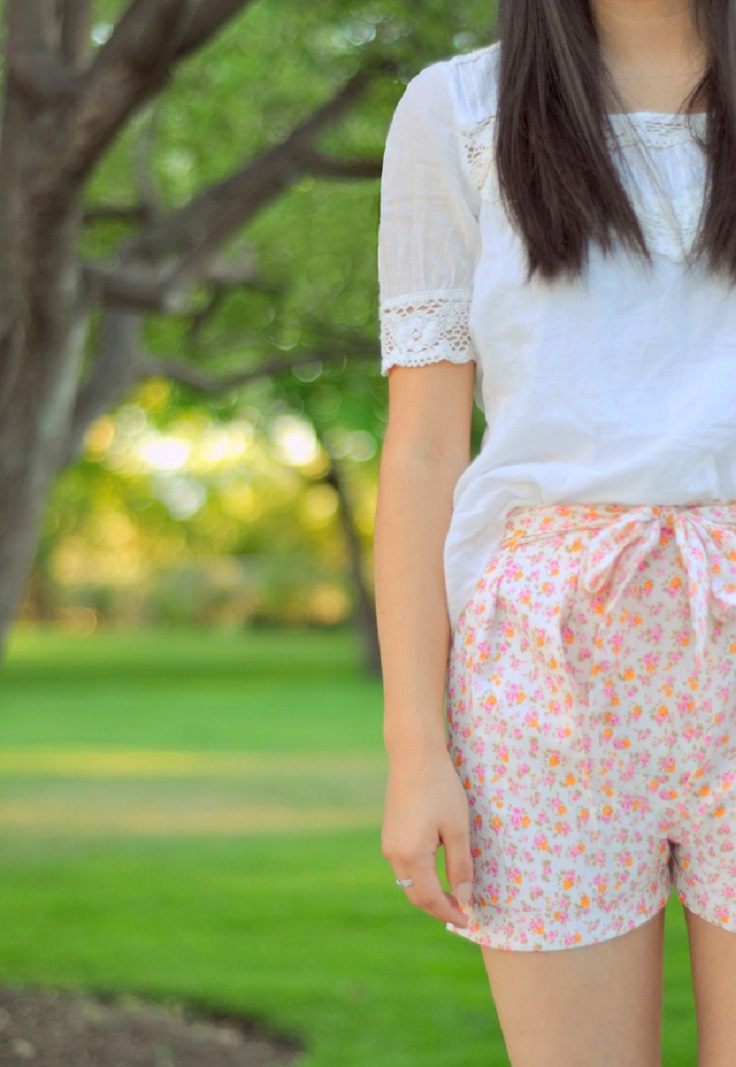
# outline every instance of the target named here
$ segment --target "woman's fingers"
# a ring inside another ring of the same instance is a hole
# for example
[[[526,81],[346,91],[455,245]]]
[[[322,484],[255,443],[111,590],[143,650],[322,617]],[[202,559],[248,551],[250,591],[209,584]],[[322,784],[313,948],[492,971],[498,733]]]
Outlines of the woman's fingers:
[[[472,886],[474,874],[474,870],[471,852],[469,829],[464,829],[442,837],[445,851],[445,867],[448,881],[452,889],[455,898],[461,906],[469,903],[472,896]]]
[[[462,927],[467,926],[467,921],[454,896],[444,891],[436,870],[434,855],[428,855],[404,864],[401,869],[408,872],[400,877],[410,877],[414,884],[404,891],[411,903],[442,922],[450,922]]]
[[[473,867],[470,849],[470,825],[468,801],[462,784],[445,751],[438,759],[417,761],[413,758],[392,763],[388,780],[382,839],[383,853],[399,879],[411,878],[413,883],[404,890],[412,903],[440,921],[465,928],[468,923],[461,906],[468,902],[472,887]],[[445,846],[445,866],[452,893],[445,892],[437,872],[436,852]]]

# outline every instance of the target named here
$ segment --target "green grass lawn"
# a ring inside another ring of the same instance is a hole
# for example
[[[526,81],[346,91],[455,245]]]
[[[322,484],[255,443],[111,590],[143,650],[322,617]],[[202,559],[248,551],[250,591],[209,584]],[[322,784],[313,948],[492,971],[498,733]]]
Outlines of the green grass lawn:
[[[494,1067],[507,1063],[478,950],[407,905],[380,853],[379,826],[384,777],[380,686],[360,674],[356,641],[350,633],[259,632],[240,635],[189,633],[70,637],[19,629],[14,636],[0,697],[0,982],[98,991],[121,991],[252,1015],[299,1038],[307,1048],[304,1067]],[[693,1067],[697,1042],[682,908],[674,895],[667,906],[664,1067]]]

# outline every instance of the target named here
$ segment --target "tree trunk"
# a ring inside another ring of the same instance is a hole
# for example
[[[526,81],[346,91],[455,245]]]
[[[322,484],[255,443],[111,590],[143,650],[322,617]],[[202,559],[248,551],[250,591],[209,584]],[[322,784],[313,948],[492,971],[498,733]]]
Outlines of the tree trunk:
[[[341,474],[335,461],[331,458],[331,465],[324,477],[324,481],[335,489],[338,497],[340,522],[343,530],[348,554],[349,572],[354,593],[354,619],[361,641],[364,667],[373,676],[381,678],[381,662],[374,600],[366,583],[363,567],[363,554],[348,492]]]
[[[192,286],[214,283],[218,253],[256,214],[305,173],[372,178],[380,174],[380,162],[331,160],[316,150],[315,140],[343,117],[362,96],[378,70],[359,71],[290,135],[162,219],[152,219],[143,211],[136,239],[120,250],[114,269],[80,264],[81,196],[86,180],[130,117],[162,90],[179,61],[202,46],[253,0],[128,0],[106,44],[89,49],[90,0],[5,0],[5,79],[0,150],[0,658],[31,567],[47,496],[59,471],[74,458],[87,426],[141,378],[171,371],[171,361],[151,362],[141,352],[141,328],[146,312],[184,313]],[[371,663],[371,601],[360,575],[358,540],[347,509],[343,516],[358,592],[358,617]],[[83,376],[82,363],[91,315],[99,322],[99,341]],[[183,363],[178,371],[191,377],[197,369]]]
[[[48,182],[49,164],[48,148],[58,116],[36,112],[10,83],[7,92],[0,153],[0,276],[0,335],[4,362],[0,401],[0,655],[9,625],[15,615],[34,553],[46,498],[58,470],[76,395],[81,354],[76,253],[80,221],[78,200],[75,189],[58,190]]]
[[[63,352],[63,357],[55,362],[48,358],[51,339],[44,342],[32,333],[22,351],[23,361],[12,393],[7,397],[0,421],[0,606],[0,654],[3,648],[7,629],[15,615],[33,558],[46,499],[58,471],[56,460],[63,446],[74,399],[76,354],[71,350],[68,336],[59,338],[57,352]]]

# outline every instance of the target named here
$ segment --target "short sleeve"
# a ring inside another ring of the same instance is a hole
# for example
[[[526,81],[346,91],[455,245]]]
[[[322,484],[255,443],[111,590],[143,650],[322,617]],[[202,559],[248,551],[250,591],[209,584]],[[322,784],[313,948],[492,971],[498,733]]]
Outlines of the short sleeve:
[[[479,196],[463,154],[458,123],[449,86],[449,60],[426,68],[410,81],[394,113],[385,145],[378,247],[381,372],[385,376],[392,365],[419,366],[443,360],[462,363],[477,359],[468,327],[473,278],[479,249]]]

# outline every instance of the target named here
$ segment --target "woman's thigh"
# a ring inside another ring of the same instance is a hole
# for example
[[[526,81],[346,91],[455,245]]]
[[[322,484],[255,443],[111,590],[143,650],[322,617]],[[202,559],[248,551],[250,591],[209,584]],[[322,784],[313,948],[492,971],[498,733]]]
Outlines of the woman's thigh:
[[[512,1067],[647,1067],[660,1067],[663,984],[663,956],[665,908],[652,918],[627,933],[588,946],[550,951],[511,951],[500,949],[482,949],[491,989]],[[707,1067],[725,1067],[726,1059],[709,1062]],[[732,1011],[735,998],[731,993]]]
[[[685,907],[685,915],[689,939],[698,1031],[698,1067],[732,1067],[736,1053],[736,934],[698,916]]]

